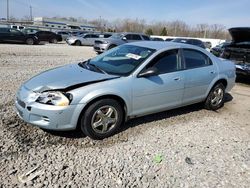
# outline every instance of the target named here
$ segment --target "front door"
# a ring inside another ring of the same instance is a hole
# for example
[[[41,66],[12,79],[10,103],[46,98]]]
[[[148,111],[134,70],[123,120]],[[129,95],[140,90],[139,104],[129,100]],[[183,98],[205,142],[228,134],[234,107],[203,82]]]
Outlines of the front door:
[[[179,56],[179,52],[178,48],[173,50],[170,50],[162,53],[152,60],[145,68],[146,69],[151,68],[149,67],[154,67],[158,69],[158,75],[154,76],[146,77],[142,77],[136,78],[133,84],[133,88],[132,92],[133,98],[133,115],[141,115],[156,112],[175,107],[182,105],[182,101],[184,86],[184,76],[181,70],[181,62]]]

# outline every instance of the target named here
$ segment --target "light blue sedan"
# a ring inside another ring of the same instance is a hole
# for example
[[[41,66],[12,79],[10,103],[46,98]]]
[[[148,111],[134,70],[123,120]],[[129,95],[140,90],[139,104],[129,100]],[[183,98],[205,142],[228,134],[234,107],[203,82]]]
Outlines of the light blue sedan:
[[[88,136],[94,139],[102,139],[110,136],[116,133],[123,125],[125,121],[129,119],[196,103],[203,102],[206,109],[215,110],[223,106],[225,92],[229,92],[235,84],[235,66],[232,62],[218,58],[201,48],[194,46],[185,44],[170,42],[153,42],[148,41],[125,44],[112,49],[92,59],[76,64],[72,64],[49,70],[38,75],[25,82],[18,90],[15,103],[18,115],[26,122],[40,127],[44,129],[57,130],[72,130],[78,127]]]

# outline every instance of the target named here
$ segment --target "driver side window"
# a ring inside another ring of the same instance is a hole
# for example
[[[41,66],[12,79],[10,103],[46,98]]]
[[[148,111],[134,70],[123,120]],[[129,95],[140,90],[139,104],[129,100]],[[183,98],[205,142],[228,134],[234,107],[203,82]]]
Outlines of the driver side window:
[[[178,49],[173,49],[175,50],[169,50],[160,54],[151,61],[151,63],[145,68],[156,67],[159,72],[159,74],[163,74],[180,70],[181,69],[181,65],[178,57]]]
[[[14,29],[11,29],[10,32],[16,35],[22,35],[22,32],[19,31]]]

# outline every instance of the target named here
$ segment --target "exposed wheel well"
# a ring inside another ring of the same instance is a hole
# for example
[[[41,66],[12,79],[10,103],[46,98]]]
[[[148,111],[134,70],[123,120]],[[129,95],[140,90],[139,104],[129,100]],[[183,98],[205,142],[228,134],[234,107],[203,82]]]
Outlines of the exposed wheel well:
[[[221,79],[219,80],[215,83],[213,87],[219,83],[222,83],[226,89],[227,85],[227,80],[225,79]]]
[[[106,95],[98,97],[87,103],[87,104],[82,110],[78,118],[77,127],[78,128],[80,127],[81,119],[82,116],[85,112],[88,107],[95,102],[102,99],[113,99],[117,101],[118,101],[122,108],[124,113],[124,120],[122,121],[125,121],[127,112],[127,107],[125,101],[120,97],[116,95]]]

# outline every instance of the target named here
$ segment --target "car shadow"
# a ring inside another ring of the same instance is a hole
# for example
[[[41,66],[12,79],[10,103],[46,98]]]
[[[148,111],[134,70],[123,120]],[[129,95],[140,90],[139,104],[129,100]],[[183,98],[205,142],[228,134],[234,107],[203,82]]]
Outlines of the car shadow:
[[[161,120],[168,118],[187,114],[192,112],[199,111],[204,109],[204,104],[202,103],[198,103],[196,104],[195,104],[171,110],[161,112],[148,115],[132,119],[126,122],[124,126],[121,128],[120,133],[126,131],[127,129],[135,127],[141,124],[143,124]],[[69,138],[84,138],[87,136],[83,134],[80,129],[76,129],[78,130],[68,131],[57,131],[43,130],[46,132],[55,136]],[[225,103],[232,101],[233,99],[232,95],[228,93],[226,93],[225,96]]]
[[[188,106],[182,107],[175,109],[161,112],[145,116],[136,118],[130,120],[123,126],[122,131],[124,131],[129,128],[138,126],[138,125],[152,122],[157,121],[164,119],[181,115],[184,115],[192,112],[199,111],[204,109],[204,103],[196,103],[198,104],[193,104]],[[232,95],[228,93],[226,93],[225,96],[225,103],[232,101],[233,99]]]

